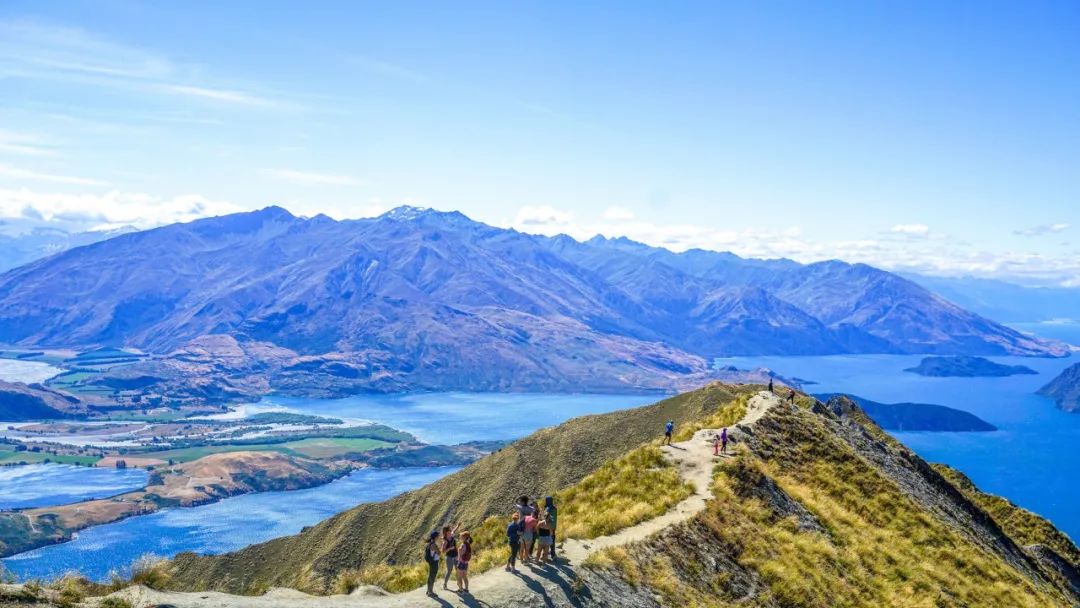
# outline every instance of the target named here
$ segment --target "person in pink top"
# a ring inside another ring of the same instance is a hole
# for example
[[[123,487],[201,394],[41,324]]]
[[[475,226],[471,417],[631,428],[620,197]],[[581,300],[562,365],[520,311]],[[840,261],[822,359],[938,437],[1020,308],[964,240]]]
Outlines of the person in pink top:
[[[529,563],[533,552],[536,532],[536,527],[538,520],[536,516],[536,511],[534,508],[529,510],[529,513],[525,516],[524,520],[522,540],[523,563]]]

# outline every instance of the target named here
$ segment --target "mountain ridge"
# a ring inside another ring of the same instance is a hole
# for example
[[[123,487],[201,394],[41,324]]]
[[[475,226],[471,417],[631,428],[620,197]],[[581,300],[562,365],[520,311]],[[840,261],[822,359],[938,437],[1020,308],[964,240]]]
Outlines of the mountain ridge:
[[[1032,338],[956,307],[911,282],[872,267],[832,261],[803,265],[787,260],[745,260],[732,254],[693,250],[680,254],[623,239],[578,240],[531,235],[474,222],[461,213],[402,207],[372,219],[336,221],[326,217],[299,218],[279,206],[127,234],[42,259],[0,275],[0,342],[24,346],[130,346],[165,356],[204,336],[223,334],[292,350],[300,355],[387,363],[378,369],[402,380],[402,384],[432,388],[578,390],[589,387],[588,376],[603,378],[598,386],[671,388],[673,377],[684,374],[708,375],[712,358],[725,355],[876,353],[903,352],[1050,355],[1066,354],[1061,345]]]

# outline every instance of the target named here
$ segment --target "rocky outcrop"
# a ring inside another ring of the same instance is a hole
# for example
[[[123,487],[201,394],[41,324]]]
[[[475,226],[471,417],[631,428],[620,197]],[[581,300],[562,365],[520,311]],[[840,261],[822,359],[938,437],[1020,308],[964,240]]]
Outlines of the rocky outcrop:
[[[1020,365],[1005,365],[994,362],[982,357],[962,356],[954,356],[942,357],[925,357],[917,366],[905,369],[904,371],[931,377],[1000,377],[1016,375],[1035,375],[1039,373],[1026,366]]]
[[[1058,407],[1069,412],[1080,412],[1080,362],[1069,367],[1053,380],[1038,391],[1039,394],[1053,399]]]

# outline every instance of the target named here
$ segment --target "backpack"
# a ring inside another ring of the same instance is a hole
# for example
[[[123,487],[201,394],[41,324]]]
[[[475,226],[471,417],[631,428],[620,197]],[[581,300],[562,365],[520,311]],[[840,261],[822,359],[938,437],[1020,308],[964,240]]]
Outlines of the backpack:
[[[553,506],[545,510],[545,517],[547,521],[549,529],[555,530],[557,526],[557,508]]]

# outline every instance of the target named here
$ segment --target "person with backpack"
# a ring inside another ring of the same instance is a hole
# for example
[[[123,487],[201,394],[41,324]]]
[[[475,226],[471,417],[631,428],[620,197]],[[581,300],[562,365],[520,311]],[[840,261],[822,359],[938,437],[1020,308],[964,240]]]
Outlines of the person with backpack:
[[[458,551],[456,539],[456,534],[460,526],[459,522],[452,530],[448,524],[442,528],[442,553],[446,561],[446,570],[444,576],[443,590],[449,590],[448,583],[451,576],[454,572],[457,559]]]
[[[545,518],[551,533],[550,556],[552,561],[557,561],[556,552],[556,538],[558,511],[552,496],[545,497]]]
[[[665,438],[663,443],[670,445],[671,443],[674,426],[674,420],[669,420],[665,426]]]
[[[458,557],[456,566],[458,589],[458,593],[469,593],[468,567],[473,554],[471,533],[467,531],[462,533],[462,542],[459,549]]]
[[[729,439],[727,427],[723,428],[720,436],[721,448],[720,453],[727,455],[727,447]]]
[[[791,389],[788,398],[789,403],[794,404],[795,402],[796,395],[796,391],[793,389]]]
[[[520,545],[522,528],[522,524],[519,513],[515,512],[511,516],[511,521],[507,528],[506,534],[508,539],[509,555],[505,569],[509,572],[517,573],[516,562],[521,549]]]
[[[424,555],[424,559],[428,566],[427,589],[427,596],[432,597],[438,597],[433,588],[437,576],[441,554],[440,548],[436,542],[439,534],[437,530],[432,530],[425,544]]]

